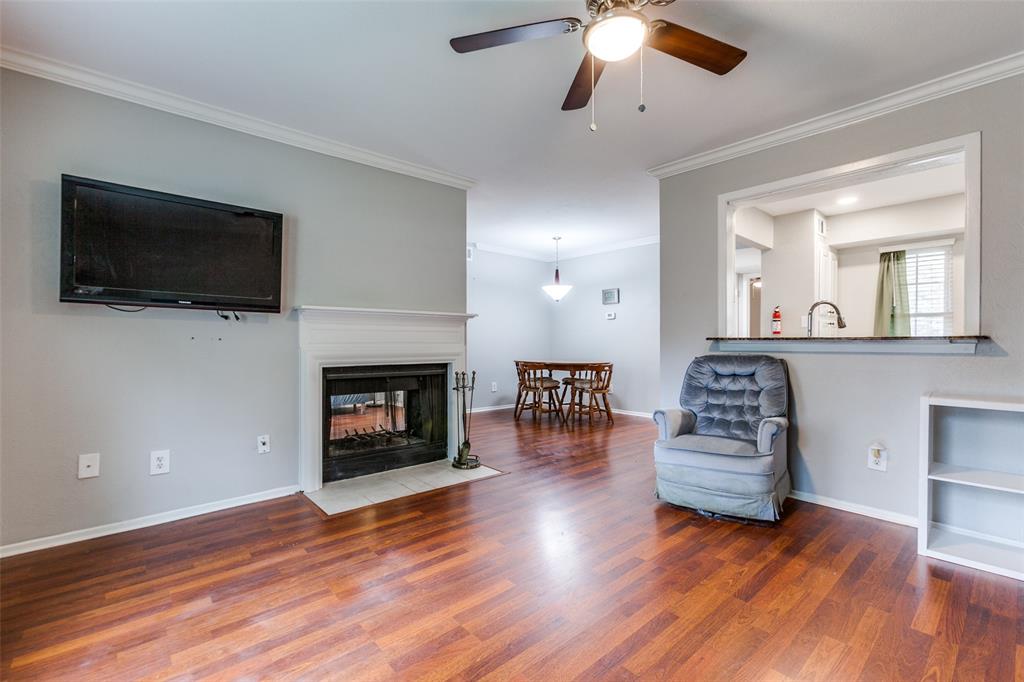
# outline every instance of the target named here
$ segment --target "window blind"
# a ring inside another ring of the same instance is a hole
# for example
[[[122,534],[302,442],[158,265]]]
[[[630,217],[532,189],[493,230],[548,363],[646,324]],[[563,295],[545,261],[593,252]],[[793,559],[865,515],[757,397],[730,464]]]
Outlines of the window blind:
[[[943,336],[952,334],[952,248],[947,246],[906,250],[906,266],[910,314],[911,336]]]

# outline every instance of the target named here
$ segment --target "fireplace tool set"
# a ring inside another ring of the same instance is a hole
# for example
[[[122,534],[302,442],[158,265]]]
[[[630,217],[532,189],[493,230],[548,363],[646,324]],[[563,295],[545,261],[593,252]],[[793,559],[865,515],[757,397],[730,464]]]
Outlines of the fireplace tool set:
[[[459,446],[457,455],[452,463],[453,467],[461,469],[472,469],[480,466],[479,456],[470,454],[470,442],[469,437],[471,425],[473,398],[475,388],[476,374],[474,370],[470,376],[464,371],[455,373],[455,386],[453,390],[457,393],[457,409],[461,409],[461,419],[463,439]]]

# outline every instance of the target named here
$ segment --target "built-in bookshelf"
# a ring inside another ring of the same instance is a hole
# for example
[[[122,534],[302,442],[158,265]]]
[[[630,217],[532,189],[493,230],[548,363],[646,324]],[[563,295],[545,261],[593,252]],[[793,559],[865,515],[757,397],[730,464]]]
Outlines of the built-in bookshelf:
[[[1024,434],[1024,400],[975,398],[954,396],[928,395],[921,398],[918,549],[919,554],[1018,579],[1024,579],[1024,440],[1015,440],[1014,433]],[[986,437],[970,437],[952,445],[935,442],[943,430],[942,419],[955,419],[959,413],[976,427],[987,419],[994,425]],[[1000,521],[1000,532],[994,533],[981,522],[994,520]],[[937,517],[938,500],[945,501],[941,519]]]

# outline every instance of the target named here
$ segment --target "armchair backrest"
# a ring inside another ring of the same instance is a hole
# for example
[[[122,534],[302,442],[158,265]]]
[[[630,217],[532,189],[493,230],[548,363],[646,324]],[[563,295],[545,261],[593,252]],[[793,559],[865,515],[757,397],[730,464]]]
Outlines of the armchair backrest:
[[[788,377],[785,365],[781,359],[763,355],[708,355],[695,358],[686,371],[680,395],[680,405],[696,414],[695,434],[718,436],[746,440],[756,440],[760,423],[766,417],[788,416]]]

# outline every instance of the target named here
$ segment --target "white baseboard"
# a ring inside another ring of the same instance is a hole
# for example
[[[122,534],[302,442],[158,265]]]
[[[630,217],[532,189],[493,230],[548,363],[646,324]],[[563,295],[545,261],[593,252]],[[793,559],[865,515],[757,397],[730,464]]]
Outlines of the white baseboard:
[[[624,415],[648,418],[652,418],[653,411],[635,411],[619,409],[613,407],[613,415]]]
[[[613,408],[613,415],[623,415],[650,418],[653,412],[623,410],[615,408]],[[512,404],[501,405],[481,407],[477,407],[472,410],[472,413],[486,412],[510,409],[516,407]]]
[[[9,544],[0,546],[0,558],[58,546],[169,522],[253,503],[287,496],[299,491],[299,485],[291,485],[227,499],[201,504],[137,518],[49,536]]]
[[[512,404],[508,404],[506,405],[501,405],[478,407],[473,408],[471,412],[475,414],[475,413],[495,411],[510,409],[516,407]]]
[[[789,496],[794,499],[837,509],[906,526],[917,527],[917,518],[914,516],[902,514],[882,509],[800,491],[792,490]]]
[[[170,522],[239,506],[286,496],[299,491],[299,485],[291,485],[246,495],[178,509],[128,520],[0,546],[0,557],[6,557]],[[917,527],[916,517],[809,493],[794,490],[790,494],[791,498],[911,527]],[[473,413],[511,409],[513,405],[500,405],[473,409]],[[631,416],[648,417],[650,413],[618,410],[616,414],[626,414]]]

